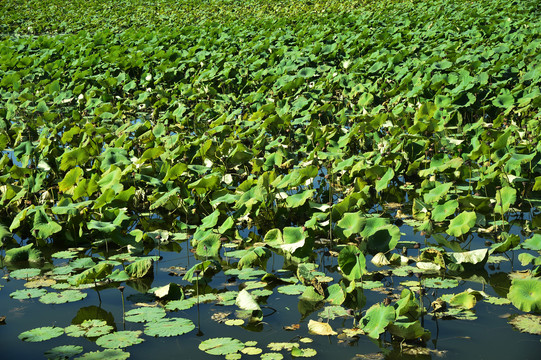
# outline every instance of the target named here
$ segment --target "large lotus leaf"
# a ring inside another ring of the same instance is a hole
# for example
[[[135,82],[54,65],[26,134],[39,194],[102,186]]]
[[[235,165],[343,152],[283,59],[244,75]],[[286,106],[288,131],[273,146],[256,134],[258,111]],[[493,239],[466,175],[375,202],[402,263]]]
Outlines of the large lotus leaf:
[[[363,213],[359,212],[354,213],[345,213],[341,219],[340,219],[336,225],[337,230],[343,234],[347,238],[353,235],[361,232],[364,227],[366,222],[366,218]]]
[[[87,284],[102,280],[107,276],[110,275],[113,267],[114,266],[108,263],[101,262],[96,265],[69,279],[69,282],[73,285]]]
[[[19,334],[18,339],[29,342],[39,342],[47,340],[58,337],[64,334],[64,329],[60,327],[39,327]]]
[[[207,175],[200,179],[192,183],[188,184],[188,188],[191,189],[199,189],[205,191],[212,190],[216,188],[220,182],[222,176],[219,174],[212,173],[212,174]]]
[[[66,359],[74,356],[83,352],[83,347],[74,345],[64,345],[62,346],[58,346],[44,352],[45,357],[50,360],[62,359]]]
[[[32,277],[37,276],[41,273],[41,269],[31,268],[27,268],[23,269],[19,269],[11,271],[9,274],[12,278],[19,279],[27,279]]]
[[[494,208],[494,212],[498,214],[505,214],[509,209],[516,201],[517,191],[513,187],[506,186],[496,192],[496,204]]]
[[[120,167],[130,164],[132,162],[128,158],[128,154],[126,150],[122,148],[117,148],[107,147],[105,151],[101,153],[99,157],[101,160],[100,170],[105,171],[114,165]]]
[[[489,253],[489,249],[480,249],[476,250],[462,252],[448,252],[446,255],[449,260],[453,263],[458,264],[466,264],[480,266],[484,265],[488,259]]]
[[[89,155],[87,151],[83,148],[76,148],[78,149],[69,150],[63,153],[61,159],[60,170],[66,171],[77,166],[83,165],[89,159]]]
[[[126,273],[132,277],[133,278],[140,278],[145,276],[152,268],[152,259],[148,258],[144,258],[142,259],[136,260],[136,261],[128,265],[125,269]]]
[[[264,241],[272,247],[275,248],[279,247],[283,242],[282,232],[278,229],[272,229],[267,232],[264,238]]]
[[[66,290],[59,293],[54,292],[50,292],[40,297],[39,301],[45,304],[59,304],[71,302],[75,302],[83,299],[88,295],[78,290]]]
[[[418,319],[421,314],[421,310],[419,306],[419,303],[414,294],[409,288],[402,290],[400,299],[394,304],[394,308],[397,316],[403,316],[407,318],[412,321]]]
[[[113,189],[117,193],[121,191],[121,186],[120,182],[122,175],[121,169],[115,166],[113,166],[105,172],[101,177],[99,181],[97,182],[102,192],[108,189]]]
[[[392,168],[390,167],[389,167],[384,175],[380,179],[375,182],[376,192],[380,192],[388,187],[389,183],[393,178],[395,174]]]
[[[425,340],[429,340],[431,335],[429,331],[423,328],[419,320],[411,322],[399,321],[394,322],[388,326],[388,331],[395,336],[405,339],[410,340],[421,338]]]
[[[311,319],[308,324],[308,328],[311,333],[319,335],[337,335],[337,334],[328,323],[315,321]]]
[[[241,350],[246,346],[239,340],[233,338],[227,337],[223,337],[221,338],[214,338],[208,339],[204,341],[199,344],[199,349],[209,354],[214,355],[225,355],[235,353]]]
[[[297,295],[301,294],[305,291],[307,287],[305,285],[299,284],[293,284],[289,285],[285,285],[278,288],[277,291],[280,293],[288,295]]]
[[[328,294],[327,301],[333,305],[337,306],[343,304],[346,298],[346,292],[344,287],[342,283],[338,283],[332,285],[328,287]]]
[[[37,208],[35,213],[32,231],[36,237],[41,239],[45,239],[56,233],[60,232],[63,228],[59,224],[51,220],[51,219],[46,213],[42,207]]]
[[[322,301],[326,298],[325,297],[316,291],[314,287],[310,286],[308,286],[304,291],[299,298],[302,300],[309,302],[317,302]]]
[[[125,313],[125,320],[132,322],[142,322],[155,321],[162,318],[166,315],[164,308],[154,307],[141,307],[134,309],[130,310]]]
[[[138,344],[144,341],[139,337],[142,331],[118,331],[113,333],[101,336],[96,340],[96,344],[102,347],[112,349],[119,348],[123,348],[137,344]]]
[[[361,279],[363,274],[367,273],[366,266],[366,260],[364,256],[360,250],[354,246],[350,245],[343,248],[340,252],[338,258],[338,263],[339,267],[345,278],[351,281]]]
[[[395,248],[400,238],[401,234],[399,229],[396,225],[392,224],[388,224],[379,227],[377,231],[367,237],[367,248],[370,254],[386,253]]]
[[[194,306],[197,301],[195,298],[188,298],[190,299],[178,300],[174,300],[169,302],[165,305],[165,309],[171,311],[186,310]]]
[[[528,278],[524,279],[513,279],[507,298],[511,300],[512,304],[522,311],[529,312],[541,312],[541,279],[537,278]]]
[[[170,318],[168,319],[162,319],[155,321],[150,322],[145,325],[144,333],[149,336],[160,337],[165,337],[178,336],[189,332],[195,329],[195,326],[191,320],[183,318]]]
[[[294,253],[297,249],[302,248],[305,244],[306,234],[301,227],[285,227],[283,230],[283,239],[284,243],[280,245],[280,248],[285,251],[290,253]]]
[[[239,261],[237,267],[240,269],[251,267],[259,263],[259,265],[263,261],[270,257],[271,253],[267,248],[263,247],[256,247],[250,249]]]
[[[436,188],[431,189],[428,193],[424,194],[424,199],[425,203],[429,204],[436,203],[441,199],[442,199],[446,196],[452,185],[451,181],[446,183],[440,184],[435,187]]]
[[[526,240],[522,243],[522,247],[528,249],[537,251],[541,251],[541,234],[534,234],[532,237]]]
[[[365,315],[360,321],[361,326],[363,330],[369,337],[374,338],[378,338],[380,334],[384,332],[386,327],[393,321],[395,320],[395,309],[390,306],[385,306],[378,303],[374,305],[368,309]]]
[[[204,257],[214,257],[218,256],[221,246],[220,234],[210,234],[202,240],[197,243],[196,251],[197,255]]]
[[[14,298],[15,299],[21,300],[40,297],[46,294],[48,292],[44,289],[20,289],[10,293],[10,297]]]
[[[83,170],[79,167],[78,167],[71,169],[65,176],[63,180],[58,184],[60,192],[61,191],[66,192],[73,188],[77,183],[78,185],[79,180],[83,174]]]
[[[261,308],[252,295],[245,289],[242,289],[238,294],[236,300],[236,304],[240,309],[244,310],[257,311],[261,310]]]
[[[214,212],[202,219],[202,223],[199,227],[204,230],[207,229],[213,228],[218,222],[220,214],[220,210],[215,210]]]
[[[286,203],[289,209],[290,208],[296,208],[301,206],[305,204],[306,201],[312,198],[315,192],[315,190],[311,189],[313,190],[306,190],[290,196],[289,195],[286,199]]]
[[[105,359],[110,360],[124,360],[130,358],[130,353],[124,351],[119,349],[107,349],[102,351],[97,351],[86,353],[75,359],[88,360],[101,360]]]
[[[453,199],[448,201],[443,204],[435,205],[432,211],[432,215],[431,216],[433,221],[439,222],[443,221],[449,216],[455,213],[456,209],[457,209],[459,204],[457,200]]]
[[[99,221],[95,220],[90,220],[87,224],[88,229],[91,230],[95,230],[106,233],[110,233],[116,230],[117,226],[114,224],[110,222]]]
[[[169,208],[169,206],[175,206],[175,205],[178,200],[177,194],[178,196],[180,189],[181,188],[177,187],[175,188],[162,194],[158,198],[158,195],[157,195],[151,199],[150,198],[148,199],[152,202],[149,209],[152,210],[156,209],[162,206],[166,207],[164,208]]]
[[[214,260],[207,260],[203,262],[196,264],[190,268],[182,279],[191,282],[197,277],[196,272],[200,272],[200,275],[205,276],[212,272],[216,271],[216,270],[221,268],[220,263]]]
[[[162,146],[157,146],[159,147],[155,147],[146,149],[137,163],[139,164],[143,164],[145,162],[149,160],[153,160],[161,156],[165,151],[164,147]]]
[[[7,263],[13,263],[25,261],[32,262],[40,262],[42,258],[41,257],[41,253],[38,249],[34,249],[33,244],[29,244],[24,246],[7,250],[6,249],[4,261]]]
[[[510,93],[502,93],[492,100],[492,103],[494,106],[506,109],[511,107],[514,105],[514,101],[515,101],[513,97]]]
[[[450,222],[449,227],[446,232],[450,235],[457,237],[459,237],[469,232],[472,227],[476,224],[477,216],[474,211],[470,212],[466,211],[461,213]]]
[[[494,244],[492,247],[492,253],[502,253],[507,251],[510,249],[515,247],[519,245],[520,241],[520,237],[519,236],[515,234],[510,234],[502,231],[501,236],[504,240],[503,242]]]
[[[464,291],[464,292],[454,295],[449,301],[450,305],[461,308],[465,309],[469,309],[473,308],[476,304],[477,300],[475,296],[469,292],[468,291]]]

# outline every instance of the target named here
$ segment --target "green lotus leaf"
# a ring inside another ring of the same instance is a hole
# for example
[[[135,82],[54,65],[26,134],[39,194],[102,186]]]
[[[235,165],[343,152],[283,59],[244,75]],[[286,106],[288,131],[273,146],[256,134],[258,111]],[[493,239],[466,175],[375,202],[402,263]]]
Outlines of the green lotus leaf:
[[[59,251],[52,254],[51,257],[59,259],[71,259],[77,256],[78,252],[70,250],[66,250],[64,251]]]
[[[332,320],[338,317],[349,317],[351,316],[345,308],[341,306],[326,306],[322,311],[318,313],[319,318],[324,318]]]
[[[174,300],[169,302],[165,305],[165,309],[170,310],[168,311],[186,310],[194,306],[196,302],[196,298],[189,298],[191,299],[178,300]]]
[[[172,283],[167,284],[167,285],[160,287],[154,291],[155,296],[160,299],[171,300],[175,300],[180,299],[184,297],[184,294],[182,289],[178,284]]]
[[[60,327],[40,327],[28,331],[22,332],[18,337],[20,340],[30,342],[39,342],[52,339],[60,336],[64,333],[64,329]]]
[[[107,222],[92,220],[87,223],[88,230],[96,230],[105,233],[110,233],[116,230],[118,226],[110,222]]]
[[[44,355],[47,359],[52,360],[59,360],[69,358],[73,356],[77,355],[83,352],[83,347],[74,345],[65,345],[61,346],[58,346],[46,351],[45,351]]]
[[[472,227],[476,224],[477,216],[475,212],[470,212],[466,211],[461,213],[453,219],[452,219],[446,232],[450,235],[457,237],[459,237],[466,233],[470,231]]]
[[[37,249],[32,248],[34,244],[30,244],[21,247],[12,249],[6,250],[4,260],[7,263],[13,263],[27,261],[33,263],[41,261],[41,252]]]
[[[494,106],[502,108],[508,108],[514,105],[514,101],[515,101],[512,95],[507,93],[508,94],[505,93],[498,95],[492,102]]]
[[[20,289],[10,293],[10,297],[14,298],[15,299],[21,300],[40,297],[46,294],[48,292],[44,289]]]
[[[283,355],[281,353],[271,352],[269,353],[267,353],[261,354],[261,360],[281,360],[283,359]]]
[[[162,146],[158,146],[158,147],[149,148],[145,150],[140,159],[138,160],[138,164],[142,164],[147,161],[156,159],[162,155],[165,151],[165,150]]]
[[[299,284],[295,285],[285,285],[277,288],[277,292],[288,295],[299,295],[303,293],[306,289],[306,286]]]
[[[8,274],[12,277],[16,279],[26,279],[31,278],[37,276],[41,273],[41,269],[31,268],[27,268],[23,269],[20,269],[12,271]]]
[[[36,211],[34,215],[34,219],[33,226],[32,230],[37,238],[41,239],[45,239],[62,230],[62,226],[55,222],[51,220],[44,210],[44,209],[40,207]]]
[[[527,312],[541,312],[541,279],[537,278],[528,278],[524,279],[513,279],[507,297],[519,310]]]
[[[340,219],[336,225],[337,229],[341,230],[341,231],[346,238],[348,238],[354,234],[360,233],[364,227],[366,223],[366,219],[360,211],[355,213],[345,213],[341,219]]]
[[[278,229],[272,229],[267,232],[264,238],[264,241],[274,248],[279,247],[283,242],[282,232]]]
[[[517,191],[513,187],[506,186],[496,192],[496,204],[494,208],[494,212],[498,214],[505,214],[509,209],[516,201],[517,195]]]
[[[530,314],[522,314],[524,315],[519,315],[510,319],[508,322],[521,332],[524,332],[537,335],[541,335],[541,316]]]
[[[138,344],[144,341],[139,337],[142,331],[119,331],[99,337],[96,341],[96,344],[102,347],[112,349],[119,348],[123,348],[137,344]]]
[[[65,328],[66,335],[73,337],[83,337],[83,336],[91,338],[94,337],[98,337],[109,333],[114,330],[112,326],[108,325],[106,321],[97,319],[93,319],[89,320],[84,320],[81,324],[71,325]]]
[[[75,359],[88,360],[101,360],[105,359],[112,360],[124,360],[130,358],[130,353],[123,351],[119,349],[107,349],[105,350],[86,353]]]
[[[107,276],[110,275],[113,267],[113,265],[101,262],[97,264],[79,274],[74,276],[68,280],[71,284],[76,286],[82,284],[89,284],[103,279]]]
[[[225,355],[235,353],[241,350],[245,347],[245,344],[238,340],[233,338],[227,337],[223,337],[219,338],[214,338],[208,339],[204,341],[199,344],[199,349],[209,354],[214,355]]]
[[[445,197],[451,188],[453,184],[451,182],[447,182],[447,183],[438,184],[435,188],[431,189],[428,193],[424,194],[424,202],[428,204],[437,203],[437,202]]]
[[[348,245],[341,250],[338,257],[338,264],[343,275],[347,279],[351,281],[360,280],[365,273],[367,272],[366,267],[366,260],[364,256],[360,250],[356,246]]]
[[[384,306],[378,303],[369,308],[366,313],[360,321],[361,327],[369,337],[377,339],[381,333],[383,333],[388,325],[395,320],[395,311],[393,307],[389,306]]]
[[[45,304],[59,304],[79,301],[86,298],[87,294],[82,292],[78,290],[66,290],[59,293],[55,292],[50,292],[40,297],[39,301]]]
[[[92,267],[96,265],[94,261],[91,257],[84,257],[82,258],[75,259],[71,261],[70,262],[70,266],[74,269],[87,269]]]
[[[432,278],[428,278],[423,280],[423,285],[428,288],[453,288],[458,286],[459,285],[458,281],[454,279]]]
[[[291,351],[291,349],[295,347],[299,347],[299,343],[289,342],[272,342],[267,345],[270,350],[275,351],[280,351],[284,350]]]
[[[392,224],[385,225],[379,226],[378,230],[371,234],[367,236],[367,249],[370,254],[386,253],[395,248],[399,241],[401,236],[400,229],[396,225]],[[367,228],[370,222],[368,220],[367,225],[361,234],[362,236]]]
[[[271,253],[267,248],[263,247],[256,247],[250,249],[247,253],[242,256],[237,265],[238,268],[242,269],[255,266],[257,264],[262,264],[262,260],[263,261],[270,257]]]
[[[452,263],[459,264],[465,264],[481,266],[485,264],[488,259],[489,253],[489,249],[480,249],[476,250],[462,252],[449,252],[445,255]]]
[[[115,282],[121,282],[126,281],[130,279],[130,277],[126,272],[126,271],[118,269],[115,269],[111,274],[107,276],[107,280],[108,279]]]
[[[65,176],[63,180],[58,184],[60,192],[61,191],[66,192],[73,188],[77,183],[78,185],[79,180],[83,174],[83,170],[79,167],[75,167],[77,168],[72,168]]]
[[[220,214],[220,210],[215,210],[214,212],[202,219],[202,223],[200,227],[202,229],[209,229],[215,227],[218,222]]]
[[[81,148],[76,148],[78,149],[69,150],[63,153],[61,159],[60,170],[65,171],[72,168],[85,164],[89,159],[89,155],[86,150]]]
[[[133,278],[139,278],[143,277],[149,273],[150,270],[151,272],[152,266],[152,259],[148,258],[142,258],[126,266],[125,270],[128,275]]]
[[[210,234],[203,239],[197,242],[196,252],[198,256],[207,257],[214,257],[218,256],[221,246],[220,234]]]
[[[288,196],[286,199],[286,203],[288,208],[296,208],[301,206],[305,204],[307,200],[311,199],[315,193],[315,190],[311,189],[313,190],[306,190],[302,192],[300,192],[294,195]]]
[[[236,300],[236,304],[239,308],[243,310],[260,311],[261,309],[259,305],[251,294],[245,289],[242,289],[238,294]]]
[[[291,349],[291,355],[294,357],[312,357],[316,355],[317,353],[318,352],[314,349],[308,348],[302,349],[295,347]]]
[[[528,249],[537,251],[541,251],[541,234],[534,234],[531,238],[527,239],[522,243],[522,247]]]
[[[182,280],[185,280],[191,282],[197,277],[196,272],[199,272],[200,275],[205,276],[216,271],[221,268],[220,264],[214,260],[207,260],[203,262],[196,264],[189,269],[186,273]]]
[[[380,179],[375,182],[375,187],[377,192],[380,192],[388,187],[389,183],[393,178],[395,174],[392,168],[390,167],[389,167],[384,175]]]
[[[327,301],[336,306],[340,305],[345,301],[346,297],[346,290],[341,282],[337,284],[334,284],[328,287],[327,292],[328,290],[328,294]]]
[[[465,292],[460,293],[453,296],[449,301],[450,305],[464,309],[469,309],[473,308],[476,304],[477,300],[475,296],[469,292],[465,291]]]
[[[321,294],[317,292],[316,292],[315,288],[311,286],[308,286],[304,291],[299,298],[300,299],[307,302],[313,302],[311,303],[322,301],[326,298]]]
[[[125,313],[125,320],[132,322],[148,322],[155,321],[162,318],[166,315],[164,308],[154,307],[141,307],[134,309],[130,310]]]
[[[121,167],[129,164],[132,162],[128,158],[128,154],[126,150],[122,148],[111,147],[107,147],[100,155],[101,162],[100,169],[103,171],[105,171],[114,165],[114,166]]]
[[[413,340],[415,339],[422,338],[426,340],[430,339],[431,335],[429,331],[423,328],[419,320],[411,322],[395,321],[388,326],[388,331],[395,336],[400,338]]]
[[[502,253],[507,251],[510,249],[515,247],[519,245],[520,241],[520,237],[519,236],[515,234],[511,234],[504,232],[502,232],[500,236],[505,240],[501,243],[497,243],[493,244],[492,249],[492,253]]]
[[[189,332],[195,329],[195,326],[191,320],[182,318],[171,318],[169,319],[162,319],[155,321],[150,322],[145,325],[144,333],[149,336],[160,337],[165,337],[178,336]]]

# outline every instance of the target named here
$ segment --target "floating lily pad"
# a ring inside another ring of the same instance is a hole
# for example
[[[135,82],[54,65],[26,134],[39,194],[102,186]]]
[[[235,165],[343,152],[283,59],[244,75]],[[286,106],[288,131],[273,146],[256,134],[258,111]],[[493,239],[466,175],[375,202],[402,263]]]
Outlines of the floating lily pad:
[[[47,340],[58,337],[64,334],[64,329],[60,327],[39,327],[19,334],[18,339],[29,342],[39,342]]]
[[[48,292],[44,289],[20,289],[22,290],[17,290],[11,293],[10,296],[11,297],[15,299],[21,300],[40,297],[47,293]]]
[[[298,285],[285,285],[277,288],[277,292],[288,295],[298,295],[302,294],[305,290],[306,288],[307,287],[301,284],[296,284]]]
[[[123,351],[119,349],[106,349],[108,350],[98,351],[86,353],[75,359],[88,360],[101,360],[105,359],[110,360],[124,360],[130,358],[130,353]]]
[[[519,309],[526,312],[541,312],[541,279],[537,278],[528,278],[524,279],[513,279],[507,298]]]
[[[541,316],[530,314],[522,314],[524,315],[519,315],[509,320],[509,323],[519,330],[519,331],[537,335],[541,335]]]
[[[318,352],[314,349],[309,348],[303,349],[301,349],[296,347],[292,349],[291,354],[294,357],[312,357],[316,355],[317,353]]]
[[[75,325],[71,325],[65,328],[66,335],[73,337],[80,337],[84,336],[89,338],[102,336],[109,333],[114,330],[112,326],[108,325],[106,321],[97,319],[90,320],[86,320],[79,324]]]
[[[283,359],[283,355],[280,353],[275,352],[271,352],[269,353],[265,353],[260,356],[261,360],[281,360]]]
[[[256,355],[261,354],[263,350],[260,348],[252,346],[247,346],[241,350],[241,353],[248,355]]]
[[[56,292],[50,292],[40,297],[39,301],[45,304],[60,304],[70,302],[75,302],[83,299],[88,295],[78,290],[66,290],[58,293]]]
[[[170,310],[168,311],[186,310],[194,306],[196,302],[196,298],[191,298],[187,299],[181,300],[176,300],[170,301],[165,305],[165,309]]]
[[[34,288],[49,287],[55,284],[56,284],[56,280],[52,279],[44,278],[39,278],[34,280],[26,282],[24,285],[27,288]]]
[[[244,324],[245,322],[244,320],[240,319],[229,319],[224,322],[225,325],[232,326],[240,326]]]
[[[67,251],[62,251],[56,252],[51,255],[51,257],[59,259],[71,259],[77,256],[78,252],[70,250],[65,250]]]
[[[74,356],[83,352],[83,346],[67,345],[63,346],[58,346],[46,351],[44,354],[47,359],[53,360],[59,360],[68,358]]]
[[[165,337],[178,336],[184,334],[193,330],[195,326],[191,320],[182,318],[171,318],[167,319],[162,319],[150,322],[145,325],[144,333],[149,336],[160,337]]]
[[[41,269],[31,268],[24,268],[26,269],[21,269],[15,270],[10,272],[10,276],[16,279],[26,279],[31,278],[37,276],[41,273]]]
[[[125,313],[125,320],[132,322],[146,322],[155,321],[164,317],[166,314],[164,309],[156,307],[141,307],[139,308],[133,309]]]
[[[273,342],[266,345],[273,351],[278,351],[285,350],[290,351],[295,347],[299,347],[299,345],[298,343],[290,342]]]
[[[225,355],[238,352],[244,348],[245,344],[239,340],[233,338],[227,337],[223,337],[219,338],[212,338],[204,341],[199,344],[199,349],[209,354],[214,355]]]
[[[96,344],[101,347],[113,349],[118,348],[123,348],[137,344],[143,342],[143,339],[139,338],[139,336],[143,331],[118,331],[113,333],[101,336],[96,340]]]
[[[428,288],[453,288],[458,286],[458,281],[454,279],[432,278],[426,278],[428,279],[423,279],[423,285]]]

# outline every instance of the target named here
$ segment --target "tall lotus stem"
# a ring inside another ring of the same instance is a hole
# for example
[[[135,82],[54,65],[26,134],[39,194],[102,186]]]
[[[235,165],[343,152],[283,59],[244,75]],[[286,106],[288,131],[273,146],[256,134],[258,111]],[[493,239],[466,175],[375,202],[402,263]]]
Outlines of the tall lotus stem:
[[[125,288],[125,286],[119,286],[118,289],[121,293],[122,305],[122,313],[123,323],[125,326],[125,305],[123,292]]]

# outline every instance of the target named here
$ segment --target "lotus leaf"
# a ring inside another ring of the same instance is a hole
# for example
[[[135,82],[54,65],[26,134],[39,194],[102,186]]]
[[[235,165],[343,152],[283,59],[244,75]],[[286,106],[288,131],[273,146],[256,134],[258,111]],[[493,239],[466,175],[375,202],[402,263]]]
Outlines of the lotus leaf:
[[[301,348],[294,347],[291,351],[291,355],[294,357],[312,357],[316,355],[317,353],[318,352],[314,349],[309,348],[303,349],[299,349]]]
[[[299,295],[301,294],[306,290],[306,286],[299,284],[295,285],[291,284],[293,285],[287,285],[279,287],[277,290],[280,293],[288,295]]]
[[[261,360],[281,360],[283,359],[283,355],[281,353],[271,352],[269,353],[265,353],[261,355]]]
[[[64,333],[64,329],[59,327],[39,327],[19,334],[18,339],[29,342],[39,342],[55,338],[60,336]]]
[[[535,234],[530,238],[525,240],[522,245],[524,248],[537,251],[541,251],[541,234]]]
[[[81,337],[83,336],[91,338],[94,337],[98,337],[109,333],[113,331],[113,327],[107,324],[107,322],[103,320],[94,319],[92,320],[84,320],[81,324],[75,325],[71,325],[65,328],[66,335],[73,337]]]
[[[423,328],[419,320],[411,322],[395,321],[388,326],[388,331],[395,336],[405,339],[412,339],[410,340],[421,338],[425,340],[429,339],[431,335],[429,331]]]
[[[527,312],[541,312],[541,279],[537,278],[528,278],[524,279],[513,279],[507,297],[518,309]]]
[[[28,268],[24,269],[20,269],[9,272],[10,276],[16,279],[26,279],[37,276],[41,273],[41,269],[31,268]]]
[[[336,318],[337,317],[347,317],[351,316],[344,307],[340,306],[327,306],[319,313],[318,314],[319,317],[324,318],[331,319],[331,320]]]
[[[310,320],[308,324],[308,328],[311,333],[319,335],[337,335],[337,334],[328,323],[318,322],[319,321]]]
[[[104,359],[113,360],[124,360],[130,357],[130,353],[117,349],[107,349],[105,350],[86,353],[75,359],[88,360],[100,360]]]
[[[381,333],[383,333],[388,325],[395,320],[395,311],[393,307],[387,306],[383,306],[380,304],[375,304],[367,310],[366,314],[361,320],[362,328],[369,337],[374,338],[378,338]]]
[[[537,335],[541,335],[541,316],[529,314],[525,314],[523,315],[519,315],[510,319],[509,323],[519,330],[519,331]]]
[[[366,260],[364,256],[361,251],[357,248],[353,246],[349,245],[341,250],[338,258],[338,262],[341,271],[346,279],[351,280],[360,280],[363,274],[367,273],[366,266]]]
[[[156,307],[141,307],[134,309],[130,310],[125,313],[125,320],[132,322],[148,322],[155,321],[164,317],[166,314],[164,309]]]
[[[469,232],[471,228],[476,224],[477,217],[475,212],[470,212],[466,211],[461,213],[457,216],[451,220],[448,230],[446,232],[450,235],[457,237],[459,237]]]
[[[75,302],[86,298],[87,294],[82,292],[78,290],[66,290],[59,293],[54,292],[50,292],[41,296],[39,301],[45,304],[59,304],[71,302]]]
[[[22,290],[17,290],[11,293],[10,296],[11,297],[15,299],[22,300],[32,298],[37,298],[42,296],[46,294],[48,292],[44,289],[20,289]]]
[[[83,352],[83,346],[67,345],[62,346],[58,346],[46,351],[44,354],[46,358],[51,360],[56,359],[60,360],[61,359],[65,359],[74,356]]]
[[[96,344],[99,346],[110,349],[120,348],[124,348],[130,346],[143,342],[143,339],[139,338],[139,336],[143,331],[118,331],[100,337],[96,340]]]
[[[16,248],[10,249],[5,251],[5,255],[4,260],[7,263],[13,263],[27,261],[31,263],[41,262],[41,252],[38,250],[33,248],[33,244],[31,244]]]
[[[173,318],[169,319],[162,319],[154,321],[148,322],[145,326],[144,333],[149,336],[162,337],[178,336],[184,334],[193,330],[195,326],[191,320],[182,318]]]
[[[196,302],[196,299],[192,298],[189,299],[169,301],[165,306],[165,309],[170,310],[168,311],[186,310],[194,306]]]
[[[127,274],[133,278],[139,278],[143,277],[149,273],[149,272],[152,268],[152,259],[148,258],[142,258],[144,259],[139,259],[132,263],[127,266],[126,266],[125,270]]]
[[[208,339],[204,341],[199,344],[199,349],[209,354],[214,355],[225,355],[235,353],[241,350],[245,347],[244,343],[236,339],[228,337],[223,337],[221,338],[214,338]]]

